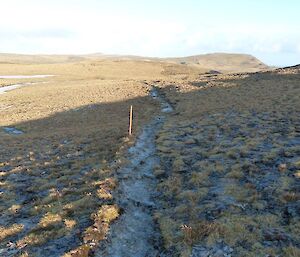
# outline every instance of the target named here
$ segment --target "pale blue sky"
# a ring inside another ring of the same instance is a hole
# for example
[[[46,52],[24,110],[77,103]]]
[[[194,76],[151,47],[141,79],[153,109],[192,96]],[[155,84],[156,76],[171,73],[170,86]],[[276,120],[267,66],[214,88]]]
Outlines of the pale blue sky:
[[[0,52],[23,53],[42,53],[75,54],[99,52],[110,54],[129,54],[166,57],[171,56],[182,56],[216,52],[232,52],[253,54],[267,64],[282,66],[300,63],[300,0],[212,0],[208,1],[194,0],[152,0],[148,1],[138,0],[123,1],[119,0],[28,0],[9,0],[1,2],[0,29]]]

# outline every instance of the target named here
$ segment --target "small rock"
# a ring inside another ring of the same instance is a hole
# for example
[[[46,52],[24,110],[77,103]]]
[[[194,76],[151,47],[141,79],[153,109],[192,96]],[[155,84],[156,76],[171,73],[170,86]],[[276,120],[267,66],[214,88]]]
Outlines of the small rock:
[[[189,140],[185,141],[185,144],[189,145],[194,144],[196,143],[194,139],[187,139]]]
[[[281,164],[279,164],[278,169],[280,172],[285,172],[287,169],[287,164],[283,163]]]
[[[299,170],[293,175],[297,178],[300,178],[300,170]]]

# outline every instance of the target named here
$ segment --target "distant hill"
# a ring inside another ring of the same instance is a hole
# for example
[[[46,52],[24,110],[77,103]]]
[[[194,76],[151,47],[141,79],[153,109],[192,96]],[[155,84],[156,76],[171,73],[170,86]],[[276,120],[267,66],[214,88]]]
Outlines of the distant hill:
[[[238,72],[254,72],[266,70],[270,68],[259,60],[253,56],[245,54],[237,54],[217,53],[174,58],[159,58],[128,55],[109,55],[100,53],[96,53],[84,55],[30,55],[14,54],[0,53],[0,63],[5,64],[43,64],[66,63],[90,60],[101,60],[124,61],[142,61],[156,63],[163,63],[168,65],[166,73],[173,73],[173,69],[176,69],[176,73],[180,72],[181,68],[184,72],[194,70],[194,71],[199,70],[200,73],[204,71],[215,74],[219,73]]]
[[[79,55],[37,55],[21,54],[1,53],[0,54],[0,63],[3,64],[47,64],[58,63],[75,62],[83,60],[87,59],[86,58]]]
[[[170,63],[170,65],[175,64],[182,66],[183,70],[190,69],[208,70],[212,73],[243,72],[254,72],[266,70],[270,68],[265,64],[255,57],[251,55],[246,54],[216,53],[183,57],[165,58],[145,57],[141,56],[127,55],[108,55],[100,53],[96,53],[94,54],[87,55],[84,57],[91,58],[109,59],[118,60],[134,60]],[[175,69],[180,69],[180,66]]]
[[[208,54],[192,56],[176,58],[170,58],[164,59],[170,62],[178,63],[178,64],[195,66],[200,68],[204,68],[212,70],[212,72],[254,72],[268,69],[269,67],[265,64],[252,55],[242,54],[212,53],[214,54]]]

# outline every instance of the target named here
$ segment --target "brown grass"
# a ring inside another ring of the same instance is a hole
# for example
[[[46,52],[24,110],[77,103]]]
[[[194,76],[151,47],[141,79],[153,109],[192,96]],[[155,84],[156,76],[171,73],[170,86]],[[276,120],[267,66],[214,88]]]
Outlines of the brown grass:
[[[21,88],[0,96],[1,127],[7,126],[19,128],[26,133],[19,136],[8,135],[1,128],[0,135],[1,144],[0,153],[1,213],[8,223],[1,228],[0,247],[5,248],[8,242],[13,241],[23,252],[23,256],[30,256],[38,249],[50,248],[61,251],[57,255],[74,256],[86,256],[106,238],[110,225],[121,215],[113,194],[119,182],[114,179],[114,170],[126,162],[123,155],[126,148],[132,144],[139,131],[159,110],[158,104],[148,96],[150,87],[143,82],[159,85],[160,90],[175,107],[174,115],[170,115],[157,137],[157,149],[162,161],[155,171],[159,184],[161,209],[155,215],[161,231],[165,248],[174,256],[178,255],[187,256],[196,243],[208,248],[221,240],[234,249],[237,256],[263,256],[267,254],[297,256],[298,250],[293,241],[284,243],[286,247],[280,248],[275,244],[265,250],[262,244],[264,231],[270,227],[279,228],[295,237],[299,234],[298,219],[294,217],[289,218],[287,226],[281,219],[286,204],[294,204],[299,198],[294,190],[299,167],[294,158],[299,154],[299,147],[288,145],[300,134],[297,128],[299,104],[299,74],[286,72],[212,76],[202,74],[208,70],[192,65],[160,62],[156,60],[105,58],[54,57],[44,56],[33,59],[29,56],[17,61],[16,56],[6,56],[0,67],[3,74],[52,74],[56,76],[47,79],[21,80],[0,80],[0,86],[25,81],[35,81],[39,83]],[[127,137],[128,109],[131,104],[134,108],[134,135],[131,139]],[[266,174],[275,175],[276,183],[268,181],[263,193],[257,190],[258,182]],[[64,242],[70,235],[76,243],[72,245],[61,244],[59,248],[53,248],[53,240]],[[269,205],[276,202],[278,208],[272,214],[268,213]],[[25,232],[22,222],[15,222],[17,216],[30,226]],[[225,204],[225,209],[219,208],[220,202]]]
[[[6,238],[7,237],[12,236],[16,234],[17,234],[23,230],[24,226],[21,224],[14,224],[9,227],[0,227],[0,240],[2,240]]]
[[[110,208],[100,209],[114,204],[113,191],[117,184],[113,177],[113,169],[109,164],[114,160],[122,159],[120,148],[128,147],[141,128],[159,109],[159,105],[148,96],[149,88],[141,80],[160,74],[163,69],[160,65],[139,61],[112,61],[86,60],[69,62],[17,64],[0,64],[3,74],[53,74],[58,76],[43,79],[25,80],[13,80],[12,83],[27,81],[43,81],[48,82],[27,86],[0,96],[1,100],[0,109],[1,114],[0,127],[8,126],[20,129],[25,133],[19,136],[7,135],[1,128],[0,133],[1,147],[0,156],[1,187],[6,190],[1,196],[1,210],[9,222],[3,230],[0,246],[4,248],[8,240],[13,240],[30,255],[35,247],[51,246],[51,241],[72,235],[74,239],[78,238],[82,241],[99,240],[105,238],[110,222],[117,217]],[[29,230],[21,236],[22,228],[14,224],[14,215],[21,215],[25,217],[23,222],[34,222]],[[131,104],[134,108],[133,138],[127,139],[128,111]],[[67,252],[77,247],[65,244],[63,249]],[[94,227],[84,226],[88,220],[94,223]],[[0,84],[9,82],[3,80]],[[93,229],[98,226],[96,233]],[[96,210],[102,210],[101,214]]]
[[[220,75],[212,77],[199,78],[195,81],[165,83],[160,83],[160,90],[164,92],[167,98],[175,107],[174,115],[168,119],[157,138],[158,149],[162,161],[161,166],[166,168],[158,186],[162,193],[160,200],[163,207],[160,211],[159,221],[166,247],[173,255],[188,256],[196,244],[209,249],[222,242],[234,249],[233,256],[262,256],[269,255],[296,256],[298,252],[297,243],[299,243],[298,228],[292,225],[286,225],[287,218],[291,224],[300,220],[296,217],[286,218],[283,214],[287,204],[292,207],[300,199],[296,189],[299,185],[297,160],[299,149],[295,145],[299,139],[299,131],[296,126],[299,122],[299,72],[280,74],[276,72],[238,75]],[[277,236],[275,231],[281,231],[279,235],[283,244],[290,246],[283,249],[274,242],[268,247],[264,246],[265,234],[272,227],[273,239]],[[200,223],[199,227],[191,225]],[[177,236],[183,232],[183,237]]]

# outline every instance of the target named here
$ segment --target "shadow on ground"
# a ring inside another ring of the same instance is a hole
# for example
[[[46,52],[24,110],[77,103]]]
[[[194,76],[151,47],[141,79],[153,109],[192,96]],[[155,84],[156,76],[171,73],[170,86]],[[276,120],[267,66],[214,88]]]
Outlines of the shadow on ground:
[[[155,171],[159,184],[161,209],[155,214],[164,239],[164,247],[171,256],[185,252],[198,256],[201,252],[213,254],[220,250],[227,254],[265,254],[292,251],[299,246],[299,227],[295,225],[299,220],[299,180],[296,176],[299,161],[299,75],[254,74],[247,77],[212,81],[190,83],[180,86],[175,85],[167,86],[160,84],[160,90],[176,108],[157,135],[156,143],[162,166]],[[133,99],[129,101],[86,106],[53,115],[44,119],[10,125],[23,131],[24,135],[9,135],[1,132],[0,166],[1,200],[0,235],[0,253],[4,255],[34,252],[38,256],[60,256],[84,243],[92,243],[105,238],[109,223],[102,227],[97,222],[103,224],[103,220],[112,221],[119,215],[112,193],[117,184],[109,164],[119,158],[117,151],[127,142],[128,107],[133,104],[135,112],[134,128],[136,134],[153,116],[160,109],[149,97]],[[93,226],[102,229],[102,233],[93,233]]]

